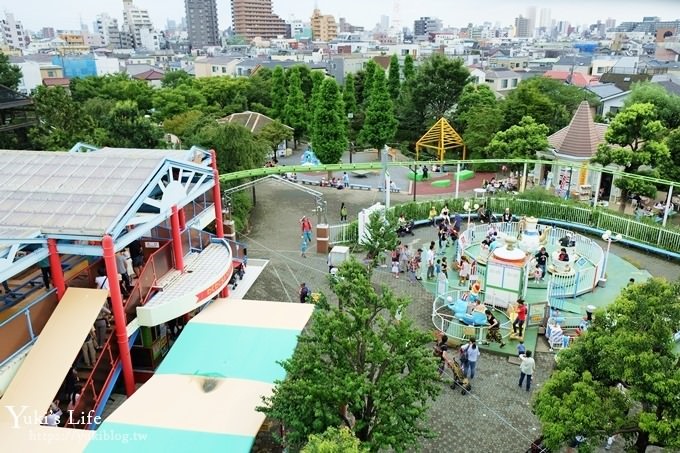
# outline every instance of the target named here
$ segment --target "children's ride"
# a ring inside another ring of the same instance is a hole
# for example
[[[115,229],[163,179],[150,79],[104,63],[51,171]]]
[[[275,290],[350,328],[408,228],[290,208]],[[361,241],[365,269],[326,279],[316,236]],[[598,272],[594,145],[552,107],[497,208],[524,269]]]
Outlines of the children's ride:
[[[311,147],[308,147],[303,154],[301,158],[301,165],[316,166],[322,164],[316,156]]]

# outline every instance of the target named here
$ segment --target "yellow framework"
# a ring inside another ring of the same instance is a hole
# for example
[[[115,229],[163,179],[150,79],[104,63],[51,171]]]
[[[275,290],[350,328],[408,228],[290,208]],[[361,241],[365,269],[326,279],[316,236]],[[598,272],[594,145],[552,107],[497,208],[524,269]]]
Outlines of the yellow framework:
[[[446,151],[461,148],[462,146],[462,159],[465,160],[466,156],[466,147],[461,137],[443,116],[420,138],[416,144],[416,160],[419,160],[419,153],[422,148],[436,150],[439,161],[444,161]]]

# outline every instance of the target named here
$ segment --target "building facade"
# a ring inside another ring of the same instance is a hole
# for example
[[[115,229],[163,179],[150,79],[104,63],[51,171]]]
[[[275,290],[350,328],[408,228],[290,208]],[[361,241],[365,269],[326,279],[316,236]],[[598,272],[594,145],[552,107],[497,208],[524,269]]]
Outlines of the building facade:
[[[145,48],[149,50],[156,50],[160,47],[149,47],[159,42],[158,36],[154,29],[154,27],[147,10],[142,9],[134,5],[131,0],[123,0],[124,10],[124,29],[130,33],[135,48]]]
[[[187,29],[190,45],[194,48],[200,48],[220,45],[217,9],[217,4],[216,0],[185,0],[185,6],[187,22]]]
[[[319,9],[314,9],[313,13],[311,17],[312,39],[316,41],[322,41],[327,42],[336,38],[338,33],[338,28],[333,15],[322,15]]]
[[[13,14],[6,12],[4,19],[0,19],[0,28],[1,32],[0,37],[0,43],[3,43],[11,47],[19,49],[24,49],[30,43],[30,39],[28,35],[25,31],[21,22],[15,19]]]
[[[442,30],[442,23],[439,19],[431,17],[422,17],[414,21],[414,35],[417,37],[427,37],[430,33],[434,33],[438,32]]]
[[[231,0],[231,7],[233,31],[236,35],[247,39],[251,39],[259,37],[267,39],[286,35],[287,30],[285,21],[273,12],[272,0]]]

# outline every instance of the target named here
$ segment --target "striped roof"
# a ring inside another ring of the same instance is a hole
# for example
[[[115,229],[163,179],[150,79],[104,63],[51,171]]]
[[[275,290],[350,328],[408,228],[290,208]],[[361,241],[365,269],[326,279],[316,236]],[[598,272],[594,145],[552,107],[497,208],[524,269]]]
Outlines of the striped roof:
[[[562,155],[583,159],[588,159],[592,157],[596,154],[598,146],[605,141],[605,135],[608,125],[594,122],[591,110],[587,101],[583,101],[579,106],[572,119],[569,125],[548,137],[548,142],[555,152]]]

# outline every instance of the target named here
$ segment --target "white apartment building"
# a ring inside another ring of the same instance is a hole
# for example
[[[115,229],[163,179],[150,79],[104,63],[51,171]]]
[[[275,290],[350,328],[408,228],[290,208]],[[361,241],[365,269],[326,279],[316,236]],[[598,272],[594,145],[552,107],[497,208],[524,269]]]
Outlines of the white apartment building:
[[[130,33],[133,38],[135,48],[145,48],[149,50],[158,50],[160,40],[157,32],[155,32],[154,27],[147,10],[139,8],[132,3],[132,0],[123,0],[124,10],[124,28]]]
[[[15,19],[13,14],[5,12],[5,18],[0,20],[0,27],[1,31],[0,36],[0,42],[15,48],[22,49],[26,48],[30,41],[28,34],[25,31],[21,22]]]

